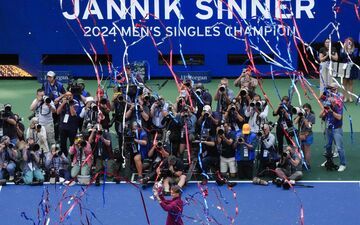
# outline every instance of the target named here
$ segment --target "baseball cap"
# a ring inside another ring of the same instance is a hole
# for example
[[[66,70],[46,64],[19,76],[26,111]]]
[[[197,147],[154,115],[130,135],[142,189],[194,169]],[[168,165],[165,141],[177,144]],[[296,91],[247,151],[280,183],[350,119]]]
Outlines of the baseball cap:
[[[47,74],[48,77],[55,77],[56,76],[55,72],[51,71],[48,71]]]
[[[246,123],[245,123],[242,128],[242,133],[245,134],[250,134],[250,125]]]
[[[81,84],[85,84],[84,80],[82,78],[78,78],[76,82],[76,83]]]
[[[85,104],[87,104],[89,102],[95,102],[94,98],[92,97],[86,97]]]
[[[330,84],[329,87],[334,88],[338,88],[339,87],[337,83],[334,82]]]

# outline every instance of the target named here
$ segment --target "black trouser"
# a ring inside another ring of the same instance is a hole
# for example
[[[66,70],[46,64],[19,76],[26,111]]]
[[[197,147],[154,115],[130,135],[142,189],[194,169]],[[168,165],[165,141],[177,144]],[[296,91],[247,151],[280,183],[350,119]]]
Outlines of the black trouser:
[[[237,162],[238,168],[238,178],[241,179],[245,179],[252,180],[253,178],[253,170],[254,164],[253,160],[249,160],[245,161],[239,161]]]
[[[211,172],[215,172],[219,171],[219,164],[220,162],[219,157],[206,156],[206,157],[202,159],[202,168],[206,174],[207,173],[208,173],[211,168],[215,170]],[[201,172],[203,172],[202,170]]]
[[[70,142],[70,146],[73,145],[75,137],[76,137],[77,131],[77,130],[64,129],[60,129],[60,146],[61,150],[65,155],[67,158],[68,154],[67,140],[68,138]]]
[[[55,141],[58,142],[59,140],[59,134],[60,132],[59,127],[60,119],[60,115],[59,115],[55,113],[52,114],[53,118],[54,128],[55,137]]]
[[[288,138],[287,137],[284,132],[281,126],[282,125],[278,125],[276,128],[276,134],[278,145],[278,150],[280,154],[283,152],[283,147],[284,141],[283,139],[285,135],[285,137],[288,145],[292,144],[291,143],[291,140]]]

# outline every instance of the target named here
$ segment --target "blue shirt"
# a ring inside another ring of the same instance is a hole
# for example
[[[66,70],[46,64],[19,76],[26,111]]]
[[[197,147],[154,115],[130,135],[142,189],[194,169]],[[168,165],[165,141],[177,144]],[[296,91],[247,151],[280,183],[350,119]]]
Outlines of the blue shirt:
[[[242,135],[242,131],[240,129],[236,134],[236,142],[241,136],[244,138],[245,142],[253,146],[253,148],[249,149],[246,145],[242,144],[238,144],[236,149],[235,156],[236,161],[243,161],[254,160],[255,158],[255,149],[257,146],[257,136],[256,134],[251,132],[249,135]]]

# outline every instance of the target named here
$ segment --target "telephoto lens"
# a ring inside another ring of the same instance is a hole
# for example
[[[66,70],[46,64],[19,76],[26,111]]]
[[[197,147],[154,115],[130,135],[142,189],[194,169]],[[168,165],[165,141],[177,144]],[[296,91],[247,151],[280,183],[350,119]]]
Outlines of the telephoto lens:
[[[222,128],[221,127],[218,131],[218,135],[224,135],[224,129]]]
[[[221,85],[219,89],[220,92],[225,92],[226,88],[225,85]]]
[[[36,127],[37,130],[39,130],[43,127],[39,124],[37,124]]]
[[[156,148],[161,148],[163,145],[164,144],[160,141],[158,141],[156,146],[158,147]]]

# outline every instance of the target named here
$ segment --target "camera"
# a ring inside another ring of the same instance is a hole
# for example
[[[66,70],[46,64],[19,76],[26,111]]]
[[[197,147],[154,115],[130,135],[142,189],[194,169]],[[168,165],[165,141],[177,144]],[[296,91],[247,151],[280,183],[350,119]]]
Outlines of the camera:
[[[292,108],[292,113],[295,114],[296,114],[301,117],[305,115],[305,110],[303,108],[299,107],[296,107]]]
[[[202,89],[198,88],[200,89],[196,89],[195,93],[199,96],[203,95],[202,94]]]
[[[50,104],[51,103],[51,99],[47,96],[43,96],[43,100],[46,104]]]
[[[69,105],[74,105],[75,103],[76,102],[72,99],[71,98],[68,102]]]
[[[245,142],[245,139],[243,137],[239,137],[238,140],[239,143],[241,143]]]
[[[207,111],[204,112],[204,117],[207,118],[210,116],[210,113]]]
[[[8,144],[8,148],[13,149],[15,147],[14,144],[10,143]]]
[[[219,88],[219,91],[223,93],[224,92],[226,91],[226,86],[225,85],[221,85]]]
[[[240,96],[243,97],[247,95],[248,93],[247,89],[241,89],[240,92]]]
[[[163,142],[162,141],[158,141],[156,147],[158,148],[162,148],[163,146]]]
[[[92,111],[96,111],[94,112],[98,111],[98,108],[96,104],[94,103],[92,103],[90,107],[91,107]]]
[[[237,110],[236,109],[236,105],[235,104],[231,104],[230,110],[233,111]]]
[[[37,130],[41,130],[42,126],[40,124],[36,124],[35,126]]]
[[[286,151],[282,153],[282,157],[286,158],[287,157],[290,155],[290,151]]]
[[[121,94],[120,94],[116,97],[117,101],[122,102],[124,102],[124,96]]]
[[[325,101],[323,104],[323,106],[325,110],[329,110],[331,106],[332,105],[330,101]]]
[[[29,150],[34,152],[39,150],[40,149],[40,145],[36,143],[33,143],[35,144],[31,144],[29,147]]]
[[[144,98],[145,101],[149,101],[151,96],[150,93],[149,93],[145,95]]]
[[[224,132],[224,127],[222,126],[218,129],[217,134],[220,135],[224,135],[225,131]]]

